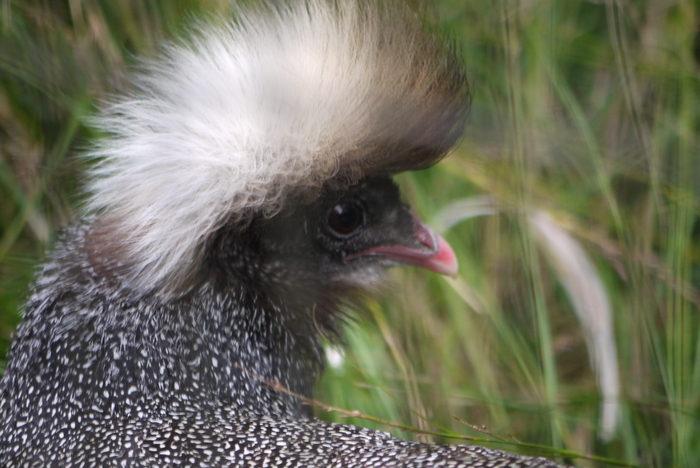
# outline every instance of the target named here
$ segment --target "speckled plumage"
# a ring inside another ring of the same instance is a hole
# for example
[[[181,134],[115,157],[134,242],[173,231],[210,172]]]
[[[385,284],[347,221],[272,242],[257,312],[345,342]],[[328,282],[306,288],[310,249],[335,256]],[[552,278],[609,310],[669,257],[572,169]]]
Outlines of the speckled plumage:
[[[272,381],[293,392],[308,396],[321,364],[318,331],[303,321],[286,322],[305,311],[284,310],[284,305],[260,293],[253,279],[244,274],[238,287],[219,288],[220,278],[213,276],[187,297],[163,302],[154,296],[142,297],[117,286],[119,278],[107,277],[95,270],[85,246],[90,222],[68,232],[65,240],[41,272],[16,337],[6,374],[0,386],[0,465],[8,467],[31,466],[129,466],[133,467],[186,466],[236,467],[243,466],[303,466],[374,467],[378,466],[547,467],[560,466],[543,459],[523,458],[500,451],[476,447],[430,445],[399,440],[383,433],[313,420],[297,398],[268,385]],[[225,256],[240,258],[233,270],[244,271],[244,265],[263,269],[254,277],[274,268],[278,261],[265,266],[256,258],[257,248],[239,237]],[[293,284],[295,289],[308,286],[303,278]],[[306,304],[308,308],[318,304],[318,298]]]
[[[321,131],[300,147],[298,129],[324,127],[328,115],[343,116],[331,129],[337,132],[346,117],[341,110],[328,111],[316,125],[276,119],[275,151],[286,151],[280,167],[262,165],[245,151],[235,156],[240,167],[256,169],[253,177],[241,170],[221,177],[216,164],[231,165],[227,155],[183,151],[173,163],[166,152],[150,161],[148,151],[170,148],[172,134],[148,127],[125,146],[114,139],[103,147],[94,187],[98,209],[66,232],[38,276],[16,333],[0,388],[0,466],[5,467],[347,467],[557,467],[556,463],[478,447],[435,445],[402,441],[380,432],[315,420],[300,397],[311,398],[313,385],[324,365],[320,337],[337,335],[342,319],[341,306],[372,286],[388,266],[408,262],[446,273],[457,267],[437,236],[411,214],[386,174],[432,164],[455,142],[455,130],[466,116],[467,94],[462,72],[450,51],[442,59],[395,61],[406,68],[395,73],[401,79],[354,102],[352,96],[336,96],[354,83],[363,88],[375,82],[356,73],[326,90],[330,100],[321,104],[353,102],[355,113],[382,128],[373,133],[363,126],[344,136]],[[366,13],[344,1],[307,0],[260,24],[264,27],[294,27],[325,27],[316,37],[339,38],[338,43],[360,45],[333,50],[350,54],[332,63],[353,64],[357,54],[422,53],[434,53],[441,41],[391,35],[419,33],[420,26],[392,27],[386,36],[373,18],[416,22],[404,9],[395,17],[378,1],[360,2]],[[160,89],[156,79],[178,68],[171,63],[144,77],[150,91],[115,108],[136,106],[138,111],[112,114],[102,123],[121,122],[120,137],[136,118],[157,120],[165,100],[170,106],[182,92],[175,75]],[[222,59],[222,50],[246,51],[251,44],[226,44],[226,40],[273,36],[272,49],[281,43],[276,30],[256,30],[254,15],[231,28],[212,58]],[[374,46],[350,39],[369,23],[381,44]],[[229,183],[238,174],[241,193],[214,189],[200,193],[203,186]],[[183,110],[168,116],[191,130],[202,127]],[[179,231],[160,245],[155,236],[140,244],[141,240],[174,225]],[[411,105],[393,107],[398,82],[403,84]],[[296,103],[298,96],[319,103],[309,90],[274,103]],[[302,73],[312,83],[328,81],[328,69],[315,78]],[[196,213],[207,205],[207,194],[217,194],[203,218]],[[117,191],[123,180],[130,180],[123,198]],[[423,108],[400,120],[394,113]],[[409,80],[416,65],[427,67]],[[330,19],[340,12],[346,15],[342,22]],[[145,154],[124,156],[127,148]],[[183,224],[195,219],[194,232]],[[149,187],[149,174],[160,182]],[[263,157],[277,164],[275,153]],[[378,63],[374,55],[361,63]],[[171,50],[169,60],[181,56]]]

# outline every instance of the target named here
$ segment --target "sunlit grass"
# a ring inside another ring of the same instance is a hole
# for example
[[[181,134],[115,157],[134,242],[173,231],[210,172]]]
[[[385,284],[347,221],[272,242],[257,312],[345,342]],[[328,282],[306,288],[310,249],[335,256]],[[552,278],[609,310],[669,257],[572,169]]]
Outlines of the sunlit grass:
[[[700,324],[698,192],[700,165],[698,154],[698,7],[689,1],[601,2],[579,0],[517,1],[440,0],[435,6],[441,30],[461,44],[473,91],[472,117],[466,137],[454,154],[431,170],[399,177],[407,198],[425,220],[442,226],[461,263],[460,277],[451,280],[411,269],[393,271],[393,292],[371,304],[363,318],[349,328],[345,358],[329,370],[318,388],[318,398],[326,404],[375,416],[375,421],[341,417],[342,413],[317,411],[321,417],[393,431],[404,438],[415,436],[381,421],[388,421],[443,435],[415,435],[424,440],[448,441],[452,432],[482,439],[500,438],[613,459],[639,466],[700,467]],[[139,55],[152,55],[161,39],[179,34],[201,12],[228,12],[231,8],[224,0],[150,1],[55,1],[3,0],[0,6],[0,344],[4,355],[34,268],[59,227],[70,222],[80,201],[81,164],[75,156],[96,136],[88,121],[97,101],[124,86],[127,71]],[[616,349],[618,366],[608,359],[596,365],[618,367],[621,407],[614,428],[600,420],[604,391],[590,357],[600,356],[598,329],[581,320],[586,281],[600,285],[611,304],[612,334],[606,339]],[[532,223],[535,212],[547,217],[550,231],[567,238],[559,255],[547,246],[554,241]],[[587,267],[572,276],[564,257],[575,252]],[[539,454],[523,445],[498,443],[499,447]],[[604,462],[576,459],[581,466],[605,466]],[[446,208],[452,206],[454,222],[445,222]]]

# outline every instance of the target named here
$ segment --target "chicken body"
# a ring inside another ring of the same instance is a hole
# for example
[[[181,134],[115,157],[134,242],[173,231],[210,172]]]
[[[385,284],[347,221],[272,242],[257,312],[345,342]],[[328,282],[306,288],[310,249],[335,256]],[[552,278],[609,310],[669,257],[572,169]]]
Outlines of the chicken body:
[[[494,466],[558,466],[543,459],[529,459],[478,447],[438,446],[397,440],[384,433],[314,420],[300,397],[311,397],[313,384],[322,367],[320,336],[337,333],[340,304],[396,260],[386,256],[360,254],[378,246],[399,246],[425,250],[428,257],[436,255],[416,235],[416,220],[399,200],[397,188],[386,178],[362,182],[343,193],[327,193],[316,202],[249,225],[245,230],[223,228],[215,238],[190,290],[180,297],[164,300],[156,295],[141,296],[120,285],[119,267],[106,268],[91,238],[94,227],[89,221],[69,231],[40,275],[12,349],[9,364],[0,386],[0,464],[7,467],[24,466],[209,466],[222,467],[257,466]],[[334,232],[337,208],[359,206],[362,220],[350,234]]]

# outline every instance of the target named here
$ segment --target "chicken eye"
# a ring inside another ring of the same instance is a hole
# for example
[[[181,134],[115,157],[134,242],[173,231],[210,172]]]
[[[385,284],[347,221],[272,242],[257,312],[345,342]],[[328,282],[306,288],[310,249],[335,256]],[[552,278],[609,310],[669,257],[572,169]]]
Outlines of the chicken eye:
[[[363,223],[363,211],[361,207],[354,203],[343,203],[335,206],[330,213],[328,220],[328,225],[334,233],[345,236],[350,234],[358,228]]]

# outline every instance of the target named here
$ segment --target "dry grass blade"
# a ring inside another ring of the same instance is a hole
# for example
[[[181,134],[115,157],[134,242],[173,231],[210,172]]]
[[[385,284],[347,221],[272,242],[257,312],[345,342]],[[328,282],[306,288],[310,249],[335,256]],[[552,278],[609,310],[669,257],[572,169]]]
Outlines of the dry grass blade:
[[[600,429],[599,434],[602,439],[607,441],[613,437],[619,423],[619,401],[620,387],[616,345],[613,327],[612,311],[606,291],[593,263],[578,242],[561,226],[542,210],[536,210],[529,215],[530,224],[537,240],[546,254],[559,280],[564,288],[578,318],[583,327],[591,364],[596,374],[602,398]],[[446,230],[465,220],[478,216],[497,214],[499,210],[492,198],[487,196],[480,196],[456,201],[445,208],[434,218],[434,225],[441,230]],[[467,283],[460,279],[460,282],[450,281],[456,292],[476,311],[482,311],[480,303]]]
[[[431,224],[436,231],[441,232],[445,232],[457,224],[468,219],[480,216],[497,214],[499,210],[494,201],[490,196],[477,196],[458,200],[445,207],[432,219]]]
[[[567,294],[574,310],[584,329],[591,363],[597,374],[599,387],[603,397],[601,411],[600,434],[602,439],[609,440],[614,434],[619,422],[619,396],[620,390],[619,373],[610,302],[602,282],[591,260],[576,240],[544,211],[536,211],[529,216],[532,228]]]

